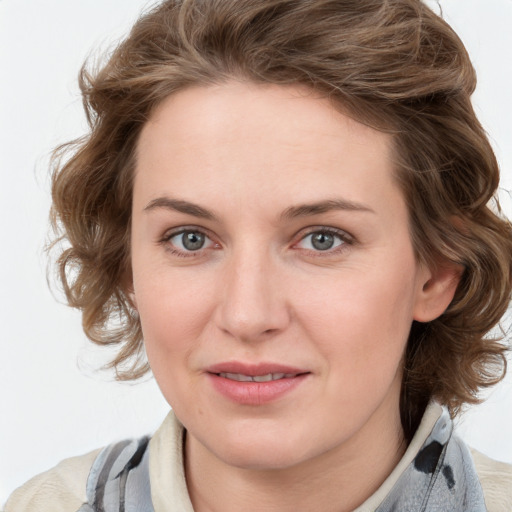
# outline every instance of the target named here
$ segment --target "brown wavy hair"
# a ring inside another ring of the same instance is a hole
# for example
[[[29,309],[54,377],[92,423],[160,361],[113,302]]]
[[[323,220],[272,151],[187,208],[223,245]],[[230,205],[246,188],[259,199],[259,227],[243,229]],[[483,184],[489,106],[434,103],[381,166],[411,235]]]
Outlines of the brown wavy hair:
[[[116,344],[120,347],[111,365],[119,379],[136,379],[148,371],[139,319],[127,296],[130,280],[130,223],[133,169],[138,135],[155,108],[169,95],[188,86],[216,84],[232,79],[275,84],[304,84],[332,100],[333,104],[359,121],[394,135],[396,174],[408,203],[412,241],[418,260],[432,266],[448,260],[465,268],[452,304],[442,316],[428,324],[413,323],[405,355],[400,413],[406,437],[410,439],[430,398],[447,405],[454,416],[464,404],[477,402],[479,389],[495,384],[505,375],[505,342],[488,334],[507,310],[512,286],[512,232],[510,223],[501,216],[496,196],[499,178],[498,164],[485,133],[475,115],[470,99],[476,85],[476,75],[462,42],[446,22],[418,0],[167,0],[145,13],[104,64],[91,71],[86,64],[81,70],[80,84],[91,133],[56,150],[52,185],[53,203],[51,218],[57,240],[66,242],[56,263],[68,302],[82,311],[84,332],[93,342],[103,345]]]

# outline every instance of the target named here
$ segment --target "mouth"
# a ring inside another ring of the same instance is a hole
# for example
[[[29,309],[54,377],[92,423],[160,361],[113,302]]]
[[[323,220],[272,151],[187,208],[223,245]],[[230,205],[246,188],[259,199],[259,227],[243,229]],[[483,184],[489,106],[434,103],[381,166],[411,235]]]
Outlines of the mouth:
[[[267,382],[291,378],[295,377],[301,374],[285,373],[270,373],[262,375],[248,375],[237,373],[233,373],[221,372],[216,374],[220,377],[240,382]]]
[[[236,362],[229,362],[209,367],[206,372],[214,390],[226,399],[240,405],[259,406],[277,401],[290,394],[304,383],[312,373],[306,370],[272,363],[255,364],[248,364]]]
[[[307,369],[269,362],[253,363],[238,361],[228,361],[209,366],[204,370],[208,373],[239,381],[249,381],[253,379],[257,382],[262,382],[287,378],[294,377],[301,374],[310,373]]]

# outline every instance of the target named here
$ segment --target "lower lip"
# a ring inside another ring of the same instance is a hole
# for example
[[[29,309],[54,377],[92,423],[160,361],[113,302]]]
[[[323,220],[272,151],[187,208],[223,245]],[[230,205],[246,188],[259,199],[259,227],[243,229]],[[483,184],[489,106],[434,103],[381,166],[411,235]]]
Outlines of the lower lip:
[[[294,377],[262,382],[242,382],[229,379],[220,376],[216,374],[207,374],[215,390],[227,398],[236,403],[246,405],[261,405],[272,402],[282,397],[295,389],[307,378],[309,374],[302,374]]]

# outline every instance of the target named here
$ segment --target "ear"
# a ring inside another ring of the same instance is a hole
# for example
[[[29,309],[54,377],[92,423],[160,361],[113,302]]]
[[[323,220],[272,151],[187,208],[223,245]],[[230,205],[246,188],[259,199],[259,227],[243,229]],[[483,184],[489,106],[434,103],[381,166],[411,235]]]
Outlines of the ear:
[[[454,263],[446,262],[437,265],[432,270],[424,266],[420,269],[419,275],[418,288],[413,315],[414,320],[421,322],[429,322],[441,316],[446,310],[452,301],[464,270],[464,266]]]

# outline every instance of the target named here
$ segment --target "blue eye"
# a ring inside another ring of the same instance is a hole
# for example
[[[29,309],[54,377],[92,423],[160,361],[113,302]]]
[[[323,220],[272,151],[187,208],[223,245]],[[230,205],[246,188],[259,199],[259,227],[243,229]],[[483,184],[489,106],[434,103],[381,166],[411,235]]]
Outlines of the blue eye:
[[[328,251],[336,248],[346,243],[342,236],[333,232],[323,230],[325,231],[318,231],[312,232],[307,235],[297,244],[300,248],[315,251]]]
[[[177,250],[185,252],[191,252],[198,251],[204,248],[212,246],[213,242],[202,232],[193,230],[185,230],[168,237],[168,242]]]

